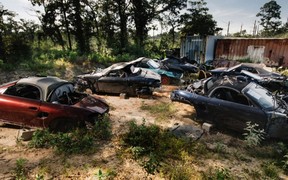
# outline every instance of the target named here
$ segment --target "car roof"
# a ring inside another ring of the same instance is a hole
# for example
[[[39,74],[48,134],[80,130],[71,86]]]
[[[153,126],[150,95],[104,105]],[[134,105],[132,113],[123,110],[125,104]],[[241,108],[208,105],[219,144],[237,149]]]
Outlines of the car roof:
[[[122,62],[116,63],[104,69],[99,73],[103,75],[104,75],[108,73],[113,70],[119,70],[124,68],[130,65],[132,65],[143,60],[144,58],[145,60],[145,57],[142,57],[138,58],[138,59],[127,62]]]
[[[238,78],[241,76],[225,76],[221,78],[219,78],[216,80],[214,82],[211,88],[209,88],[208,93],[209,95],[211,91],[212,91],[218,87],[225,87],[237,90],[240,92],[241,92],[243,88],[244,88],[250,83],[252,82],[243,80],[243,78]]]
[[[59,78],[58,77],[48,76],[42,77],[32,76],[34,77],[29,77],[20,79],[16,84],[27,84],[32,85],[38,87],[42,91],[43,95],[42,99],[45,101],[46,101],[47,96],[55,89],[60,86],[67,83],[71,83],[67,81]]]

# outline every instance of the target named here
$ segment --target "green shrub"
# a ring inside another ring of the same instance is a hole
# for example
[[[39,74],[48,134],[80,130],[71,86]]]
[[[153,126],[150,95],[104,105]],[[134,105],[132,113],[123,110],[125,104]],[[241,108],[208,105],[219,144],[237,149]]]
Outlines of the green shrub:
[[[94,126],[90,129],[83,128],[79,128],[67,133],[61,133],[63,132],[56,133],[52,133],[47,130],[37,130],[33,135],[32,139],[29,144],[30,147],[35,148],[49,148],[51,147],[55,149],[57,153],[70,154],[89,153],[95,151],[97,146],[97,141],[102,140],[109,140],[111,137],[111,128],[110,121],[105,118],[101,121],[96,122]]]
[[[25,167],[28,161],[29,160],[22,158],[20,158],[16,160],[16,166],[14,170],[14,173],[15,179],[20,180],[25,180],[27,176],[28,171],[26,167]]]
[[[278,174],[279,172],[278,167],[275,166],[274,163],[267,162],[269,163],[264,163],[262,166],[263,172],[264,170],[265,175],[272,179],[279,179],[279,175]]]
[[[260,125],[256,124],[251,124],[251,122],[248,122],[246,123],[247,127],[243,130],[248,131],[242,135],[246,136],[245,137],[245,142],[247,143],[248,147],[253,147],[259,145],[264,138],[265,133],[263,129],[258,129],[256,128]]]
[[[146,126],[144,120],[141,125],[137,125],[133,120],[129,124],[129,131],[125,134],[123,136],[124,145],[128,148],[135,159],[139,161],[140,165],[145,169],[148,174],[153,174],[159,170],[161,162],[166,161],[170,159],[181,159],[182,152],[189,152],[192,148],[193,144],[188,141],[184,139],[179,138],[175,136],[170,132],[165,130],[160,129],[158,126],[154,125]]]

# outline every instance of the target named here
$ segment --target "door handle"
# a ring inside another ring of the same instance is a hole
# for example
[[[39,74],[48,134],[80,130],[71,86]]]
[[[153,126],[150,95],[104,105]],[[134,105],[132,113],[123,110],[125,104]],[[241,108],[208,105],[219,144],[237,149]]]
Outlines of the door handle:
[[[32,107],[34,106],[28,108],[31,110],[34,110],[35,111],[39,109],[36,107]]]

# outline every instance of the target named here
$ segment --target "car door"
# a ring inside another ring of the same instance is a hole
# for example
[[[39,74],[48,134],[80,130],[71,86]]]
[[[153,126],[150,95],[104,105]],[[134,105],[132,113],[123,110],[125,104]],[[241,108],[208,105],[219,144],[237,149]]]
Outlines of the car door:
[[[11,124],[34,126],[37,126],[38,122],[39,108],[40,110],[41,103],[40,99],[36,99],[36,97],[28,96],[29,95],[21,97],[20,96],[22,94],[18,94],[19,96],[16,96],[12,94],[5,94],[6,93],[0,95],[0,119],[5,122]]]
[[[114,93],[119,93],[126,92],[128,87],[127,81],[127,77],[125,73],[119,70],[115,70],[117,71],[112,71],[105,76],[99,78],[98,83],[98,90],[99,92]]]
[[[214,121],[216,122],[218,126],[224,126],[237,131],[243,132],[245,127],[247,127],[246,123],[250,121],[253,124],[257,123],[260,129],[265,129],[267,118],[265,112],[261,109],[249,103],[249,100],[239,92],[235,90],[228,88],[223,88],[223,87],[215,90],[210,94],[211,100],[208,104],[208,109],[212,112]]]

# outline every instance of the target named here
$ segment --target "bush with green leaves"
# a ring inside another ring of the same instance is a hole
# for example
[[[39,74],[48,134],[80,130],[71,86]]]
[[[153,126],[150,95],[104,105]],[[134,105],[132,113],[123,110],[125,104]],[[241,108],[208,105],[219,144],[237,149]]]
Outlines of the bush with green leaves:
[[[30,147],[35,148],[48,148],[50,147],[55,148],[56,152],[65,154],[69,154],[88,153],[93,152],[97,146],[97,141],[106,140],[110,140],[111,136],[111,125],[109,119],[108,121],[106,116],[104,119],[96,122],[94,126],[90,129],[84,128],[78,128],[70,132],[64,133],[60,132],[56,133],[52,133],[47,130],[37,130],[33,135],[32,139],[29,144]]]
[[[135,159],[140,161],[140,165],[145,169],[148,174],[153,174],[159,170],[161,163],[169,160],[170,159],[181,159],[181,154],[184,150],[184,152],[189,152],[192,148],[193,144],[188,141],[184,139],[179,138],[172,134],[170,131],[164,130],[159,127],[155,125],[151,125],[149,126],[145,125],[145,120],[143,120],[143,124],[137,125],[135,121],[131,121],[129,124],[129,131],[123,135],[124,147],[128,148]]]
[[[248,122],[246,123],[247,127],[243,130],[248,131],[243,134],[245,138],[245,142],[247,143],[248,147],[252,147],[256,146],[260,144],[262,140],[264,140],[265,133],[263,129],[258,129],[256,128],[260,125],[256,124],[251,124],[251,122]]]

